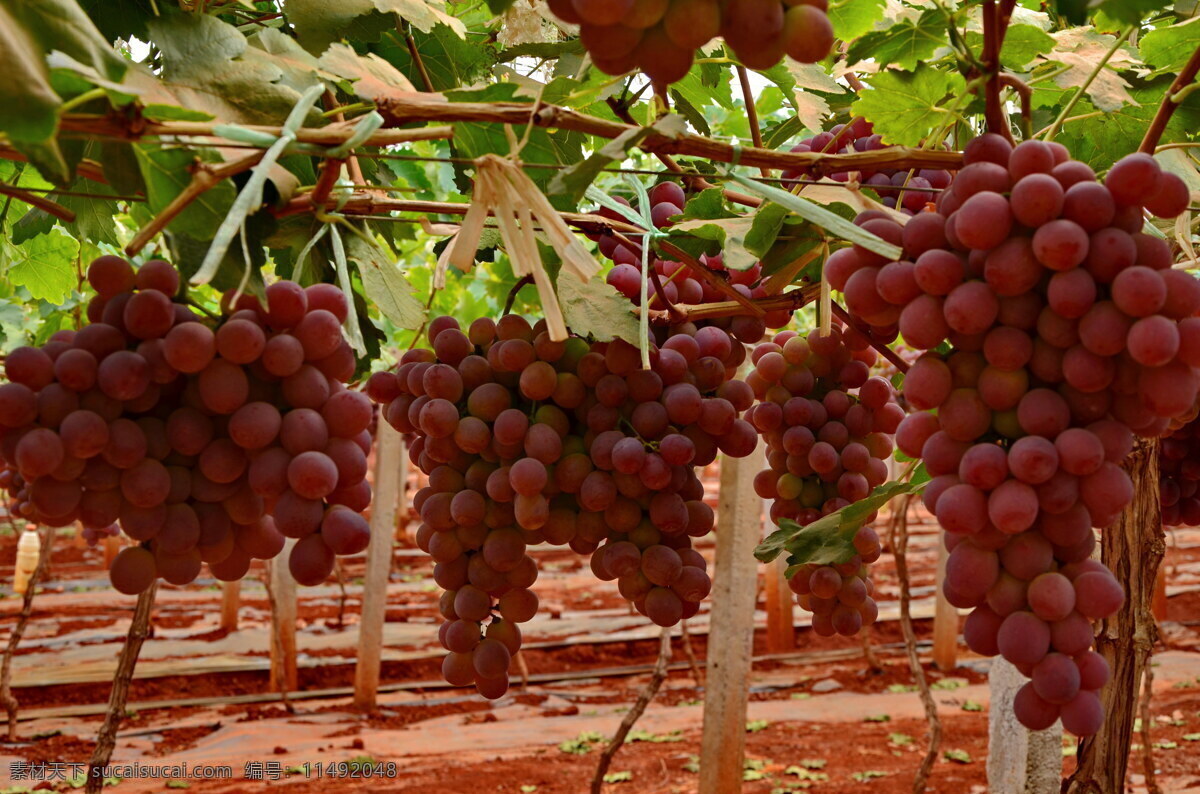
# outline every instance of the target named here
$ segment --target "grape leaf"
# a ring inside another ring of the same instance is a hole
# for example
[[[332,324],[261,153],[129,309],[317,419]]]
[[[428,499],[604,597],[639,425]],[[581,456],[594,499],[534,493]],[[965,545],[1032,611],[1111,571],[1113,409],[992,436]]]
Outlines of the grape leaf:
[[[447,27],[461,38],[465,36],[466,27],[461,20],[445,12],[445,4],[440,0],[331,0],[285,0],[283,6],[288,20],[293,26],[302,45],[314,54],[323,53],[331,43],[340,39],[377,41],[384,31],[393,30],[398,26],[398,18],[406,21],[414,28],[427,34],[439,25]]]
[[[1138,61],[1134,50],[1126,46],[1118,48],[1098,75],[1091,77],[1096,65],[1112,47],[1115,37],[1098,33],[1090,28],[1072,28],[1052,34],[1057,44],[1054,51],[1043,57],[1043,61],[1060,63],[1070,68],[1054,76],[1053,80],[1060,88],[1072,88],[1081,86],[1091,78],[1087,93],[1093,105],[1099,110],[1114,111],[1126,105],[1136,103],[1129,90],[1130,84],[1120,75],[1119,70],[1137,65]]]
[[[706,219],[677,222],[670,230],[673,238],[678,234],[717,242],[721,245],[723,254],[722,261],[726,269],[739,271],[751,268],[759,259],[745,247],[747,238],[754,226],[754,215],[718,219]]]
[[[1152,12],[1156,12],[1169,7],[1173,4],[1164,0],[1105,0],[1099,3],[1088,3],[1088,7],[1093,9],[1115,21],[1127,25],[1136,24]],[[1084,20],[1079,20],[1080,25]]]
[[[920,64],[930,61],[939,49],[947,47],[947,28],[951,21],[946,11],[940,6],[926,11],[916,19],[905,18],[886,30],[874,31],[861,36],[849,49],[846,63],[854,64],[871,59],[879,70],[894,63],[907,70],[912,70]]]
[[[862,92],[852,106],[853,115],[867,118],[874,123],[875,132],[881,135],[886,144],[917,145],[944,119],[944,111],[941,106],[947,96],[959,96],[965,89],[965,80],[957,73],[942,72],[923,64],[914,71],[888,71],[877,74],[869,80],[871,90]]]
[[[847,561],[854,556],[853,537],[872,514],[896,496],[919,493],[924,488],[929,479],[919,480],[915,476],[911,482],[891,482],[880,485],[867,497],[804,526],[790,519],[779,520],[780,529],[770,534],[755,550],[755,557],[763,562],[771,562],[786,550],[790,553],[788,577],[794,572],[790,568],[805,564],[835,564]]]
[[[415,90],[408,78],[391,64],[374,53],[359,55],[350,46],[338,43],[331,46],[320,59],[320,65],[340,77],[353,82],[354,93],[360,98],[371,101],[394,91],[411,92]]]
[[[1054,48],[1056,42],[1052,36],[1036,26],[1027,24],[1015,24],[1008,27],[1001,53],[1002,65],[1015,71],[1022,71],[1039,56],[1051,52]],[[983,33],[971,31],[965,39],[973,51],[981,51],[983,46]]]
[[[346,256],[358,264],[358,268],[366,294],[386,318],[399,329],[416,330],[426,321],[426,311],[421,302],[414,296],[412,287],[403,275],[397,262],[390,261],[378,245],[368,243],[354,234],[346,235]]]
[[[6,279],[16,285],[24,286],[34,298],[44,300],[54,304],[62,304],[78,284],[75,263],[79,250],[79,242],[60,230],[52,230],[48,233],[36,236],[18,248],[0,241],[0,269],[4,270]]]
[[[599,276],[584,283],[572,272],[560,272],[555,286],[564,318],[569,328],[577,334],[594,338],[599,341],[609,341],[618,338],[637,346],[639,338],[639,324],[629,300],[616,292]]]
[[[838,0],[829,5],[827,13],[834,30],[835,37],[843,41],[852,41],[868,33],[883,19],[886,6],[885,0]]]
[[[435,91],[446,91],[475,82],[477,78],[484,78],[494,59],[494,46],[481,41],[465,41],[446,25],[439,25],[426,33],[414,30],[413,39],[422,62]],[[389,33],[374,50],[407,76],[411,82],[424,88],[421,75],[405,42],[393,33]]]
[[[1145,35],[1141,40],[1140,49],[1141,56],[1144,61],[1158,71],[1179,72],[1200,44],[1200,16],[1179,24],[1156,28]]]
[[[134,149],[146,186],[148,209],[154,213],[161,212],[190,182],[189,168],[197,157],[197,151],[180,148],[160,148],[138,145]],[[226,179],[206,191],[189,204],[171,223],[172,229],[200,240],[211,239],[233,203],[235,192],[233,184]],[[207,159],[215,159],[212,154]]]
[[[550,182],[547,189],[550,195],[565,195],[577,204],[588,188],[606,166],[624,161],[630,150],[655,133],[673,138],[685,131],[686,125],[680,115],[668,114],[651,126],[631,129],[613,139],[581,161],[557,173]]]

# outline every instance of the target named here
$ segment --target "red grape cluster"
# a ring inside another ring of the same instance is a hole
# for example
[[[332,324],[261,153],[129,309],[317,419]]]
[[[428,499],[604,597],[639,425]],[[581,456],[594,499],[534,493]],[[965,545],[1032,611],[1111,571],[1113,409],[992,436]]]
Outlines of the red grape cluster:
[[[665,258],[654,257],[650,263],[662,287],[661,296],[653,278],[648,285],[649,309],[664,310],[668,305],[695,305],[726,300],[727,296],[711,284],[701,279],[683,263]],[[598,242],[599,253],[615,262],[607,277],[607,283],[635,304],[639,304],[642,284],[641,248],[632,237],[626,236],[636,246],[632,249],[609,234],[591,233],[588,238]],[[760,318],[748,315],[713,319],[704,322],[728,330],[739,341],[752,345],[760,340],[768,328],[783,328],[791,320],[792,311],[774,309]],[[732,288],[747,298],[759,298],[767,296],[760,263],[743,271],[725,269],[722,257],[718,255],[701,255],[699,262],[731,284]],[[686,198],[684,190],[675,182],[662,182],[649,192],[652,219],[658,230],[672,226],[672,218],[682,213]],[[617,221],[627,220],[609,208],[602,208],[595,214]],[[615,197],[616,201],[629,206],[629,202],[622,197]]]
[[[904,227],[876,212],[861,213],[856,223],[904,249],[904,257],[893,262],[857,246],[840,250],[827,262],[829,282],[844,293],[848,310],[878,329],[898,328],[907,343],[926,352],[904,377],[903,393],[916,412],[900,423],[895,440],[903,453],[922,458],[932,479],[924,493],[925,505],[938,517],[950,553],[944,590],[954,605],[974,608],[963,630],[970,648],[987,655],[1001,654],[1033,679],[1016,697],[1015,714],[1028,728],[1043,729],[1058,719],[1075,735],[1091,735],[1104,719],[1097,691],[1109,674],[1101,658],[1091,652],[1091,620],[1112,616],[1124,601],[1123,588],[1103,565],[1088,559],[1095,545],[1094,529],[1111,525],[1133,498],[1132,482],[1121,466],[1137,435],[1156,436],[1196,401],[1200,345],[1200,284],[1183,271],[1172,270],[1170,250],[1160,239],[1141,233],[1144,207],[1162,218],[1182,212],[1188,198],[1182,183],[1145,154],[1126,157],[1112,168],[1103,184],[1060,145],[1027,140],[1014,148],[998,135],[976,137],[965,149],[965,166],[938,200],[938,212],[916,214]]]
[[[580,40],[598,68],[609,75],[620,75],[639,68],[657,83],[672,83],[685,77],[693,64],[694,52],[719,35],[723,37],[742,63],[752,69],[771,69],[785,54],[802,63],[815,63],[827,57],[835,39],[832,25],[826,14],[827,0],[649,0],[548,0],[549,9],[562,21],[580,25]]]
[[[859,183],[876,191],[885,207],[896,208],[908,215],[913,215],[925,209],[929,203],[935,200],[936,193],[949,187],[952,181],[951,172],[935,169],[867,169],[859,172]],[[874,134],[871,122],[863,118],[854,118],[849,123],[835,125],[830,130],[805,139],[791,148],[791,152],[812,152],[834,154],[848,154],[856,152],[877,151],[887,148],[880,135]],[[810,172],[802,169],[789,169],[782,173],[782,179],[795,180],[810,177]],[[834,181],[849,181],[849,172],[830,175]]]
[[[1194,419],[1176,430],[1162,441],[1159,458],[1162,523],[1167,526],[1200,526],[1200,422]]]
[[[746,378],[758,401],[745,416],[766,439],[768,468],[757,475],[754,487],[761,498],[771,500],[770,516],[774,522],[784,518],[806,525],[865,498],[888,478],[887,460],[892,454],[892,435],[905,414],[894,401],[892,387],[884,378],[870,377],[869,367],[877,358],[863,335],[834,325],[826,335],[815,329],[806,338],[788,330],[759,345],[751,355],[756,368]],[[866,567],[880,558],[881,550],[876,532],[864,526],[853,539],[855,553],[846,562],[834,565],[804,565],[789,581],[803,608],[814,613],[813,630],[821,636],[852,635],[873,623],[878,613]]]
[[[88,280],[97,293],[88,306],[89,324],[77,331],[58,331],[43,347],[18,347],[4,361],[8,383],[0,387],[0,480],[13,499],[14,513],[53,527],[81,522],[86,534],[109,534],[116,523],[139,545],[122,549],[109,570],[114,588],[128,595],[144,591],[158,576],[175,585],[194,581],[204,562],[218,579],[235,580],[244,576],[252,559],[268,559],[280,553],[288,536],[299,539],[288,562],[299,583],[318,584],[333,570],[334,555],[362,552],[370,536],[360,512],[370,504],[370,489],[365,480],[373,406],[364,394],[344,388],[355,371],[355,356],[340,334],[349,307],[340,289],[322,283],[305,289],[286,280],[267,287],[267,309],[247,295],[215,330],[175,298],[181,285],[178,271],[162,260],[149,261],[136,271],[122,258],[104,255],[89,265]]]
[[[544,542],[592,555],[591,568],[601,580],[617,580],[620,593],[657,624],[668,626],[696,613],[711,587],[703,557],[691,547],[691,540],[712,531],[714,519],[693,468],[711,463],[719,451],[741,458],[755,449],[758,433],[738,414],[751,406],[753,394],[745,383],[731,379],[746,351],[723,329],[683,326],[659,332],[658,344],[651,344],[651,370],[642,369],[639,349],[621,340],[591,344],[578,337],[552,342],[541,320],[533,327],[518,315],[507,315],[497,322],[481,317],[464,332],[453,318],[441,317],[429,324],[431,350],[409,350],[395,372],[375,373],[367,384],[371,398],[384,405],[385,420],[410,437],[410,457],[429,477],[429,485],[413,497],[422,522],[417,534],[418,545],[436,560],[434,579],[443,590],[441,642],[449,652],[442,669],[447,680],[495,699],[507,691],[509,662],[520,646],[519,624],[533,618],[539,601],[530,588],[538,574],[527,547]]]

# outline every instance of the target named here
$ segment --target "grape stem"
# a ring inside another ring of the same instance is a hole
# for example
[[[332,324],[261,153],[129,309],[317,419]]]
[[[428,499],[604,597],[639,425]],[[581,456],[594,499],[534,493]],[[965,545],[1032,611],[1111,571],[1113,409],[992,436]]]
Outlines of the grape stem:
[[[746,67],[738,63],[736,70],[743,95],[743,102],[751,137],[755,147],[760,149],[764,148],[762,135],[755,100]],[[760,172],[763,177],[770,177],[770,168],[761,167]]]
[[[526,275],[516,282],[508,294],[502,314],[502,316],[506,316],[510,314],[516,298],[522,289],[526,286],[534,282],[532,275]]]
[[[1180,96],[1183,91],[1193,84],[1200,69],[1200,47],[1198,47],[1167,90],[1155,116],[1139,147],[1141,153],[1153,154],[1173,114],[1186,95]]]
[[[1144,667],[1143,676],[1143,688],[1140,705],[1141,732],[1145,781],[1148,794],[1163,794],[1156,781],[1154,760],[1150,733],[1151,713],[1150,705],[1152,698],[1153,676],[1153,664],[1148,664]]]
[[[671,627],[664,627],[661,632],[659,654],[651,677],[647,684],[639,694],[634,704],[625,715],[612,738],[599,758],[596,771],[591,782],[590,791],[594,794],[601,794],[604,784],[604,777],[615,755],[624,743],[627,736],[633,726],[642,715],[666,678],[668,664],[671,654]]]
[[[871,346],[898,369],[902,373],[907,373],[910,365],[887,345],[873,339],[869,329],[851,315],[835,301],[831,301],[831,310],[833,314],[862,334],[870,341]]]
[[[99,773],[101,768],[107,766],[115,746],[117,730],[125,713],[128,692],[138,657],[144,641],[150,632],[150,619],[157,589],[157,579],[138,596],[125,643],[119,656],[104,722],[97,736],[96,744],[89,762],[85,787],[85,794],[100,794],[104,786],[104,778]]]
[[[893,516],[889,528],[889,544],[893,550],[900,590],[899,600],[900,620],[911,671],[917,686],[930,729],[929,747],[913,780],[913,794],[923,794],[929,775],[936,760],[941,741],[942,727],[935,703],[917,651],[917,640],[913,628],[910,607],[911,596],[906,554],[908,538],[907,525],[907,515],[913,498],[913,494],[904,494]]]
[[[984,45],[983,64],[988,76],[985,90],[985,116],[988,131],[1001,135],[1009,141],[1013,142],[1010,126],[1001,97],[1002,88],[1000,55],[1009,19],[1016,0],[1001,0],[998,8],[994,0],[985,0],[983,8]]]
[[[673,317],[678,317],[678,310],[674,304],[668,299],[664,291],[664,287],[657,269],[652,264],[649,268],[649,275],[656,292],[655,297],[659,298],[665,305],[665,310]],[[649,300],[646,305],[649,306]]]
[[[1010,74],[1002,74],[999,81],[1003,87],[1010,88],[1019,95],[1021,106],[1021,128],[1023,139],[1027,140],[1032,138],[1032,89],[1019,78]]]
[[[409,25],[407,21],[402,20],[401,23],[404,39],[412,60],[416,67],[422,83],[426,92],[435,93],[436,89],[431,80],[428,72],[424,64]]]
[[[74,222],[76,217],[74,212],[56,202],[23,189],[0,181],[0,194],[26,203],[68,223]]]

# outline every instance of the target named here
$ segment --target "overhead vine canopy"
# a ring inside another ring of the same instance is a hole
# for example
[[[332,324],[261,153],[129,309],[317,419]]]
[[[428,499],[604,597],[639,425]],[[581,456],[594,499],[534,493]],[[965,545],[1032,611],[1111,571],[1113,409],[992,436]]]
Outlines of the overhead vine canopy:
[[[991,3],[839,1],[827,8],[836,41],[832,55],[813,65],[787,59],[747,76],[720,37],[706,45],[682,80],[657,87],[638,72],[612,77],[594,66],[573,25],[560,21],[542,0],[353,0],[349,2],[6,0],[0,4],[1,54],[8,77],[0,88],[0,188],[5,196],[0,219],[0,320],[10,347],[33,335],[41,341],[79,315],[86,300],[79,266],[101,253],[124,251],[135,257],[165,256],[219,289],[261,289],[265,272],[352,287],[356,297],[354,342],[364,363],[375,358],[384,339],[422,326],[430,299],[434,310],[485,313],[500,306],[518,280],[498,231],[484,228],[473,272],[443,276],[435,265],[471,201],[476,158],[515,155],[529,177],[559,211],[586,213],[598,207],[586,191],[631,195],[630,177],[648,184],[672,167],[697,177],[670,242],[693,257],[723,249],[726,267],[736,271],[761,261],[777,294],[792,283],[817,282],[821,257],[804,255],[839,237],[828,215],[801,217],[728,178],[732,173],[778,189],[780,170],[807,168],[809,176],[864,168],[879,152],[828,156],[788,153],[791,145],[831,124],[863,116],[908,167],[951,167],[956,147],[982,127],[988,52],[981,17]],[[999,57],[1013,129],[1057,139],[1099,172],[1138,147],[1175,78],[1200,43],[1200,25],[1185,8],[1148,0],[1043,3],[1024,0],[1015,6]],[[1200,127],[1200,100],[1183,91],[1162,132],[1162,162],[1198,188],[1191,133]],[[631,317],[595,310],[601,292],[573,283],[559,293],[578,332],[629,333]],[[842,218],[863,207],[861,193],[840,188],[804,192]],[[558,276],[558,249],[543,235],[539,250],[552,278]],[[270,148],[269,166],[251,171]]]

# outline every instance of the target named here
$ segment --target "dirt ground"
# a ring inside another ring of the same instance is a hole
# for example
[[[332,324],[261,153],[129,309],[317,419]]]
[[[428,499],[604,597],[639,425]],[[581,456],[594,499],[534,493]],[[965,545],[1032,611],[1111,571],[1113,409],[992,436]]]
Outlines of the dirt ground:
[[[119,792],[186,790],[217,794],[284,788],[289,792],[350,791],[426,794],[572,794],[587,791],[602,749],[646,682],[657,651],[658,630],[630,612],[611,584],[593,582],[585,562],[560,549],[536,549],[543,613],[528,626],[524,656],[533,680],[494,704],[440,682],[432,566],[408,544],[400,543],[390,583],[379,710],[366,716],[351,706],[363,560],[347,559],[338,584],[299,590],[299,685],[287,711],[269,691],[268,607],[263,587],[253,578],[243,583],[239,627],[230,633],[219,627],[221,592],[210,580],[161,589],[112,762],[144,765],[110,787]],[[930,736],[904,651],[896,613],[898,586],[890,554],[873,567],[882,617],[869,636],[883,669],[870,670],[858,640],[817,638],[798,608],[796,654],[768,657],[761,597],[747,725],[743,791],[750,794],[908,792]],[[71,789],[92,750],[133,603],[107,588],[101,552],[59,535],[50,572],[13,663],[14,692],[21,704],[18,740],[0,746],[0,793]],[[1157,782],[1163,792],[1200,791],[1200,530],[1177,530],[1170,539],[1167,559],[1168,609],[1157,650],[1150,739]],[[696,791],[704,691],[677,636],[668,681],[611,764],[605,793],[680,794]],[[953,794],[986,792],[989,662],[961,651],[957,670],[934,670],[923,645],[923,659],[938,702],[943,737],[927,790]],[[912,526],[910,561],[918,640],[931,639],[936,529],[925,519]],[[707,641],[707,607],[690,622],[692,650],[702,669]],[[1145,791],[1145,754],[1139,738],[1131,760],[1127,792]],[[7,636],[21,603],[12,593],[0,601],[0,622]],[[16,539],[0,536],[0,570],[11,570]],[[228,767],[232,779],[204,780],[196,766]],[[1068,736],[1063,745],[1063,774],[1073,770],[1075,746]],[[26,770],[36,764],[56,780],[30,780]]]

